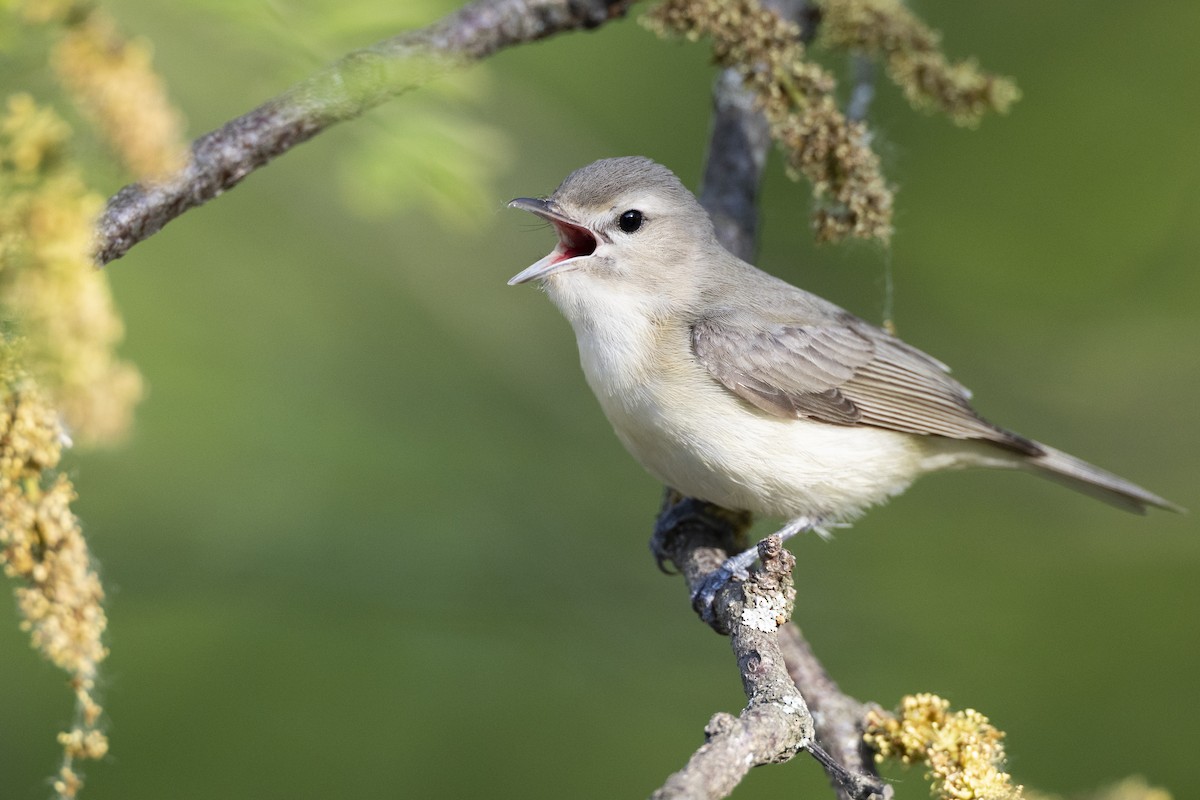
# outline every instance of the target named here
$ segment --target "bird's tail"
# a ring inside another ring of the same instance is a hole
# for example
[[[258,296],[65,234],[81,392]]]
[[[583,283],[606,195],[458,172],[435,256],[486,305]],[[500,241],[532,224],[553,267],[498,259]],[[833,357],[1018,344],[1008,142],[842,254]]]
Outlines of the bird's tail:
[[[1145,514],[1150,506],[1183,513],[1183,508],[1128,481],[1063,452],[1039,443],[1038,447],[1044,451],[1042,455],[1030,457],[1024,462],[1037,473],[1070,488],[1131,512]]]

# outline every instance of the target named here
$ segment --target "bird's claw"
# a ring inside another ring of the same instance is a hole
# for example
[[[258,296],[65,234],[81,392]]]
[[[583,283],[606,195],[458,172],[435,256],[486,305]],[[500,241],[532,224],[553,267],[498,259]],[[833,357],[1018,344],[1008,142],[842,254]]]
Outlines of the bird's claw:
[[[728,560],[718,568],[707,575],[700,584],[691,592],[691,601],[693,609],[706,624],[714,626],[717,621],[715,605],[718,594],[726,588],[732,580],[745,581],[750,577],[746,568],[737,564],[737,557]]]
[[[734,579],[744,581],[749,578],[749,569],[762,555],[761,548],[764,543],[772,539],[777,540],[776,548],[788,539],[803,531],[816,529],[820,530],[820,521],[807,518],[797,518],[786,525],[779,531],[758,544],[727,559],[715,570],[705,577],[698,587],[693,590],[691,597],[693,608],[704,622],[720,632],[720,628],[716,623],[715,602],[718,594]]]
[[[702,527],[723,538],[736,537],[738,519],[726,519],[718,513],[724,511],[708,503],[689,497],[684,497],[675,502],[670,502],[658,516],[649,545],[659,570],[666,574],[673,574],[677,572],[667,566],[667,562],[672,562],[677,537],[687,532],[689,528]]]
[[[716,622],[716,612],[714,607],[717,594],[728,585],[729,581],[733,578],[733,574],[724,568],[720,567],[707,575],[703,581],[691,594],[691,602],[693,608],[703,622],[711,626]]]

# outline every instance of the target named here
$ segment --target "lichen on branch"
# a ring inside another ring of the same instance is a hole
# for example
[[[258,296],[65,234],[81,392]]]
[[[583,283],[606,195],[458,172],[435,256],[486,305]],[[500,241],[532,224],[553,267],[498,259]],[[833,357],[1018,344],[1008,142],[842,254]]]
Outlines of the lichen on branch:
[[[904,697],[895,715],[873,709],[867,715],[864,741],[876,754],[877,761],[895,759],[906,765],[925,763],[934,796],[943,800],[1022,800],[1024,787],[1016,785],[1005,771],[1004,733],[991,725],[987,717],[975,710],[951,711],[948,701],[936,695],[926,693]]]

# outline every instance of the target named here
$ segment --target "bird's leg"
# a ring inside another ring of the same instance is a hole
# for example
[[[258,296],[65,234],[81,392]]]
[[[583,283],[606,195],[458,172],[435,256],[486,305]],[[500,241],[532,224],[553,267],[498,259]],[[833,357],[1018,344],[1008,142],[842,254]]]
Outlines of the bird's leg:
[[[683,496],[675,490],[668,487],[665,491],[663,501],[649,546],[659,568],[663,573],[671,574],[666,562],[679,563],[680,554],[676,552],[681,542],[679,536],[695,537],[698,531],[704,534],[702,538],[714,547],[720,547],[727,552],[731,549],[745,546],[745,531],[749,528],[750,518],[746,513],[731,511],[697,499]]]
[[[758,545],[727,559],[722,565],[707,576],[701,584],[692,592],[692,606],[706,623],[712,624],[715,612],[713,606],[717,595],[732,579],[745,580],[748,576],[748,569],[758,558]],[[822,522],[819,518],[805,517],[797,517],[786,524],[774,534],[783,542],[802,532],[815,530],[820,531]]]

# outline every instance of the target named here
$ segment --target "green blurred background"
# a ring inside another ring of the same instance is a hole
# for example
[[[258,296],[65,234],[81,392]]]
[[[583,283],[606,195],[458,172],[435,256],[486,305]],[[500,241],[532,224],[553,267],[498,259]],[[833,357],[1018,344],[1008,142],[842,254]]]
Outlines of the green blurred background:
[[[706,138],[711,69],[704,46],[660,42],[630,20],[497,55],[485,68],[322,135],[166,229],[108,268],[129,330],[125,353],[139,364],[151,389],[127,447],[70,456],[78,506],[110,591],[110,649],[102,690],[113,754],[87,767],[87,800],[170,798],[419,797],[600,798],[645,796],[685,760],[713,711],[737,711],[744,701],[727,645],[693,619],[680,579],[659,575],[645,547],[661,489],[623,453],[581,379],[571,331],[542,295],[504,281],[550,249],[553,235],[503,205],[513,195],[548,193],[568,171],[601,156],[642,153],[667,163],[695,188]],[[879,321],[890,272],[900,334],[955,366],[987,416],[1123,474],[1183,505],[1200,509],[1200,333],[1200,159],[1197,155],[1200,5],[1188,2],[923,2],[913,4],[945,37],[947,51],[1016,77],[1025,95],[1012,114],[970,132],[910,111],[886,82],[872,113],[888,177],[899,186],[896,238],[890,254],[868,246],[813,248],[807,228],[807,188],[787,182],[773,157],[764,198],[761,266]],[[1195,514],[1135,517],[1023,475],[968,473],[932,477],[829,542],[798,541],[798,621],[847,692],[891,706],[906,692],[934,691],[986,713],[1009,734],[1010,768],[1021,783],[1067,793],[1138,773],[1186,798],[1194,781],[1200,545]],[[438,18],[454,2],[357,3],[109,2],[126,31],[153,39],[157,61],[196,136],[249,109],[347,50]],[[0,631],[0,799],[43,798],[71,707],[63,676],[31,652],[11,609]],[[820,769],[803,760],[753,772],[736,797],[829,797]],[[927,797],[919,772],[895,772],[899,799]],[[35,72],[10,70],[3,89],[45,83]],[[121,178],[99,169],[102,192],[118,189]]]

